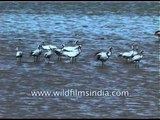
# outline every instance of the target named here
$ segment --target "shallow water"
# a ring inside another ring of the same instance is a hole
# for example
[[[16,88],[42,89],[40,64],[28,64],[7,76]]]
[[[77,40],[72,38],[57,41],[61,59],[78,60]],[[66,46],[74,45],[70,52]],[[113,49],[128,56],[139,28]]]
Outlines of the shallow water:
[[[154,33],[158,28],[159,6],[159,2],[130,2],[126,3],[122,2],[39,2],[0,2],[0,45],[0,114],[0,118],[159,118],[159,72],[159,43]],[[33,58],[29,57],[29,52],[34,49],[43,41],[49,44],[54,44],[59,47],[64,43],[70,45],[75,40],[79,40],[82,45],[82,52],[75,63],[71,64],[68,58],[63,58],[62,61],[57,61],[57,56],[53,55],[50,64],[45,64],[43,56],[41,57],[40,62],[36,63],[33,62]],[[35,90],[60,90],[63,89],[81,89],[79,90],[96,89],[123,90],[129,91],[130,95],[125,97],[114,96],[110,97],[38,97],[30,96],[30,91]],[[140,64],[140,68],[135,68],[134,64],[127,63],[121,59],[117,57],[118,53],[129,50],[132,44],[138,45],[140,50],[144,50],[144,57]],[[113,54],[110,58],[102,69],[101,64],[95,60],[94,55],[98,50],[106,50],[111,46],[113,46]],[[15,52],[16,54],[15,47],[18,45],[22,51],[23,49],[24,55],[21,63],[16,63]],[[74,35],[78,33],[78,37]]]

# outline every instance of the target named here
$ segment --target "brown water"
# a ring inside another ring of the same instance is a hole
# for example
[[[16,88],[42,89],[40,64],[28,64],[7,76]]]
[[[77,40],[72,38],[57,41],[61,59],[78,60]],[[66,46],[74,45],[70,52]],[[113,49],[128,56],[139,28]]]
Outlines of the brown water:
[[[117,3],[115,2],[39,2],[0,2],[0,87],[0,118],[160,118],[159,110],[159,89],[160,85],[159,80],[159,43],[153,33],[158,29],[159,6],[159,2],[130,2],[126,3],[122,2]],[[51,59],[51,64],[44,64],[44,59],[42,56],[40,62],[36,63],[33,62],[33,58],[29,57],[29,52],[34,49],[43,41],[49,44],[54,44],[61,48],[62,43],[70,44],[75,40],[79,40],[82,45],[82,52],[75,63],[71,64],[68,58],[65,58],[58,62],[55,54]],[[37,90],[60,90],[62,89],[79,89],[83,90],[92,89],[125,90],[129,91],[130,95],[125,97],[120,96],[104,97],[46,97],[34,97],[30,95],[30,91]],[[134,64],[128,64],[117,56],[119,52],[126,51],[130,49],[131,44],[137,44],[140,49],[144,50],[144,57],[140,64],[140,68],[135,68]],[[100,63],[95,60],[94,55],[97,51],[109,49],[108,48],[113,45],[113,54],[110,59],[106,62],[104,67],[102,68]],[[16,63],[15,52],[16,45],[18,45],[24,53],[22,63]],[[80,36],[73,36],[77,34]]]

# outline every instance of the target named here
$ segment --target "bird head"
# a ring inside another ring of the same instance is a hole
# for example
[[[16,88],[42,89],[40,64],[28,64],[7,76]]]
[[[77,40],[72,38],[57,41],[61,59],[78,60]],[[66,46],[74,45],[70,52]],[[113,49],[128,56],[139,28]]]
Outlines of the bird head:
[[[17,45],[15,50],[18,51],[19,49]]]
[[[82,45],[80,45],[79,44],[78,49],[81,49],[82,47]]]
[[[45,42],[42,42],[41,45],[45,45]]]
[[[110,46],[109,51],[112,51],[113,47],[111,47]]]

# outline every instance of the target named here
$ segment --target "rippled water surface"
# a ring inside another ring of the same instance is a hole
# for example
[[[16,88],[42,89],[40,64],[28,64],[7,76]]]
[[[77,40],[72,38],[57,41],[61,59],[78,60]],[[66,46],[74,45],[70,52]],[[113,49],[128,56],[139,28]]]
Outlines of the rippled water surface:
[[[159,110],[159,86],[159,43],[154,33],[159,27],[159,2],[72,2],[36,2],[0,2],[0,118],[160,118]],[[34,49],[43,41],[49,44],[53,44],[60,48],[63,43],[70,45],[75,40],[79,40],[82,45],[82,52],[75,63],[71,64],[68,58],[63,58],[62,61],[57,61],[57,56],[54,54],[51,60],[50,64],[45,64],[43,55],[41,58],[39,63],[33,63],[33,58],[29,57],[29,52]],[[74,89],[87,90],[92,89],[125,90],[129,91],[130,95],[125,97],[121,96],[103,97],[94,96],[96,97],[75,97],[33,97],[30,95],[30,91],[35,90],[61,90],[63,89]],[[144,50],[144,57],[140,64],[140,68],[135,68],[134,64],[127,63],[121,59],[117,57],[118,53],[129,50],[132,44],[138,45],[140,50]],[[100,62],[95,61],[94,54],[100,50],[107,50],[111,45],[113,48],[113,54],[110,59],[106,62],[104,67],[102,68]],[[22,63],[17,63],[15,56],[15,48],[17,44],[24,53]]]

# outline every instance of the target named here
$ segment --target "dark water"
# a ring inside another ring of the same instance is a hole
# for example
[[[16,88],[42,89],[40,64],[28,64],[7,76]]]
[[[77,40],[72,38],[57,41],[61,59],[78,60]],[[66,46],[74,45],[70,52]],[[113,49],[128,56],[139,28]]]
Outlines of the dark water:
[[[159,43],[153,33],[160,28],[159,23],[159,3],[157,2],[99,2],[35,2],[0,2],[0,118],[160,118],[159,110],[159,101],[160,97],[159,90],[160,85],[159,80]],[[45,64],[43,56],[40,63],[34,63],[32,58],[29,57],[29,52],[37,47],[40,42],[44,41],[49,44],[54,44],[60,47],[62,43],[70,44],[75,40],[79,40],[82,45],[82,53],[78,58],[76,63],[72,64],[69,63],[69,59],[65,58],[61,62],[57,62],[57,55],[53,56],[50,64]],[[29,95],[31,90],[59,90],[61,89],[100,89],[121,90],[125,90],[129,91],[130,95],[126,97],[55,97],[33,97]],[[144,50],[144,58],[141,62],[139,68],[135,68],[133,64],[127,64],[122,60],[117,57],[118,53],[130,49],[131,44],[135,44],[139,45],[139,48]],[[95,61],[94,53],[100,50],[106,50],[111,46],[113,46],[113,55],[103,68],[101,67],[101,63]],[[15,57],[15,48],[17,44],[24,53],[23,63],[17,63]],[[78,33],[78,37],[74,35]]]

